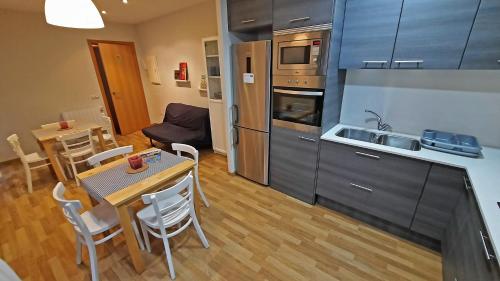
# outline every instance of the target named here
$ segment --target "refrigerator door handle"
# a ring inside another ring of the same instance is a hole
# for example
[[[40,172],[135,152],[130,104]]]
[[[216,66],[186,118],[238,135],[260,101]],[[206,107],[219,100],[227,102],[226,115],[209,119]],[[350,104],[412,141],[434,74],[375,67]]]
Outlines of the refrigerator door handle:
[[[237,127],[233,127],[233,145],[235,145],[239,144],[239,131]]]
[[[239,120],[239,115],[238,106],[236,105],[232,105],[232,110],[233,120],[233,124],[238,124]]]

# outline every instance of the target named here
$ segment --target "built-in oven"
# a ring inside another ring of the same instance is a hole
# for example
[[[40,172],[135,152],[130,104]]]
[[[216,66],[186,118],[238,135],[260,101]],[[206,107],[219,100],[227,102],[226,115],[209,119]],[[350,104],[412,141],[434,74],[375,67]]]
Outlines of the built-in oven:
[[[319,132],[321,127],[321,122],[323,103],[323,90],[280,88],[273,88],[273,125],[280,127],[285,127],[301,131],[312,132]]]
[[[273,75],[303,75],[326,76],[329,50],[330,36],[330,30],[315,31],[299,33],[285,34],[275,34],[273,38]]]

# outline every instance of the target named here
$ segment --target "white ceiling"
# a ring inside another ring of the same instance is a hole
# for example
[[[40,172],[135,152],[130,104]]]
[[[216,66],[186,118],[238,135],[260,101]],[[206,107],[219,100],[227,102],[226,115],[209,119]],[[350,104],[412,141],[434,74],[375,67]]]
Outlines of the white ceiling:
[[[128,4],[123,4],[121,0],[93,0],[93,1],[99,10],[106,10],[107,14],[103,15],[104,21],[134,24],[140,23],[167,14],[207,1],[208,0],[128,0]],[[0,8],[19,11],[36,12],[44,13],[44,0],[0,0]]]

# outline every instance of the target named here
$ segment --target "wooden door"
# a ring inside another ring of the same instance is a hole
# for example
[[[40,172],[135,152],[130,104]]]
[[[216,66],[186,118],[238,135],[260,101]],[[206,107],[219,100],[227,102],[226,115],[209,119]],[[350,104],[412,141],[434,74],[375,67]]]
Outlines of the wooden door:
[[[150,125],[150,121],[145,98],[136,55],[134,46],[130,44],[110,43],[98,43],[99,48],[113,104],[121,131],[121,134],[125,135],[139,130]]]

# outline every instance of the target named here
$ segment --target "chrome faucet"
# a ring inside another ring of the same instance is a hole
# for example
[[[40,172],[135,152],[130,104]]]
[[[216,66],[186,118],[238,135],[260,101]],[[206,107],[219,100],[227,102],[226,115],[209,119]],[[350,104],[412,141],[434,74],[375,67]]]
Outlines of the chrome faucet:
[[[382,119],[380,115],[375,112],[374,111],[365,109],[365,112],[368,113],[372,114],[377,117],[376,118],[378,123],[377,129],[381,131],[385,131],[391,128],[391,126],[389,124],[385,123],[382,122]]]

